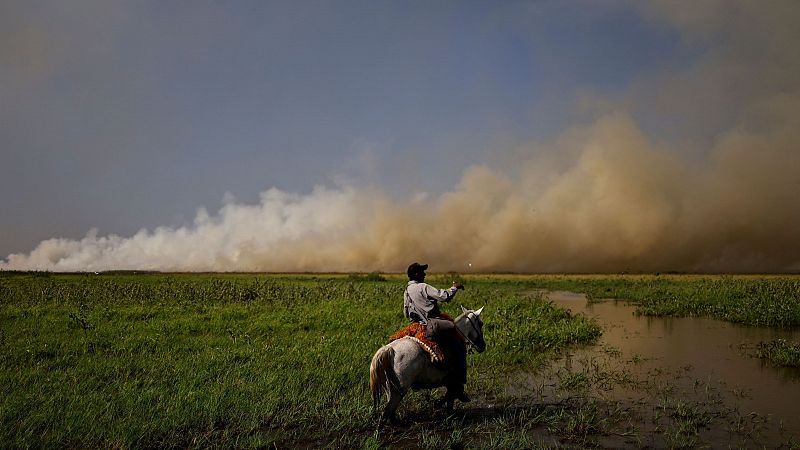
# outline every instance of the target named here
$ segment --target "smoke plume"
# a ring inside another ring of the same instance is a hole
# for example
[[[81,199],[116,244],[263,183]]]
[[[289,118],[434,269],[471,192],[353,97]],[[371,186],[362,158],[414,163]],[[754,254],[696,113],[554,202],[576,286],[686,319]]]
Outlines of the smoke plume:
[[[531,143],[521,149],[494,149],[513,161],[513,169],[483,164],[469,168],[450,192],[410,200],[394,198],[375,187],[318,187],[304,196],[273,189],[263,192],[259,204],[226,203],[214,215],[201,208],[191,226],[143,230],[131,237],[99,236],[92,230],[81,240],[47,239],[28,254],[10,254],[0,268],[66,271],[125,269],[198,271],[398,271],[413,261],[430,262],[433,270],[546,272],[691,271],[779,272],[800,270],[800,101],[799,9],[794,2],[746,2],[652,3],[640,7],[644,18],[677,29],[688,46],[701,45],[708,53],[688,68],[669,68],[636,81],[623,94],[586,96],[583,106],[593,114],[591,120],[567,129],[553,142]],[[641,117],[661,119],[675,128],[656,132],[642,125]]]

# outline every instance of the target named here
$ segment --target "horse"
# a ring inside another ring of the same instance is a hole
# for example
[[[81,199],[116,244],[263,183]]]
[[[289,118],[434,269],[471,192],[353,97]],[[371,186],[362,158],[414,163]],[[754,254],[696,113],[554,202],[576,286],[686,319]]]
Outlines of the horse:
[[[433,364],[429,355],[418,343],[411,339],[401,338],[381,347],[374,355],[370,365],[370,386],[375,411],[379,407],[381,395],[386,394],[387,404],[380,418],[381,424],[386,418],[394,419],[396,411],[402,399],[409,390],[430,389],[443,386],[448,372]],[[484,351],[486,346],[483,336],[483,323],[480,317],[483,307],[476,311],[467,309],[462,306],[462,313],[454,321],[456,328],[465,339],[480,353]],[[452,410],[454,400],[451,396],[445,395],[445,400],[448,411]]]

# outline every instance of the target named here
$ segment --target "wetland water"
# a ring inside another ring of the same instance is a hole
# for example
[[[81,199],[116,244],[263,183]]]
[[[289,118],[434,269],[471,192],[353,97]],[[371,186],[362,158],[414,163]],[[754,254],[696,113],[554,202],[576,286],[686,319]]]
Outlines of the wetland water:
[[[712,319],[689,317],[684,318],[639,316],[634,314],[635,306],[623,301],[607,300],[589,303],[584,295],[568,292],[545,292],[544,296],[560,307],[596,319],[603,329],[603,334],[597,347],[620,353],[623,359],[646,362],[634,365],[641,374],[656,369],[686,374],[685,380],[703,380],[723,387],[725,403],[736,407],[743,417],[752,413],[764,418],[771,428],[778,428],[783,437],[800,438],[800,370],[774,367],[748,354],[758,342],[779,339],[800,342],[800,330],[786,330],[771,328],[744,326]]]

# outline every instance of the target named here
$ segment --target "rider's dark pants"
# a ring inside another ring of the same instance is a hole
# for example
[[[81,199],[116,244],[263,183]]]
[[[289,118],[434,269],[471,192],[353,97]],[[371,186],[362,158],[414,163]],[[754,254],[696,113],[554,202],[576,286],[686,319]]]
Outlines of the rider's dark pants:
[[[429,318],[426,328],[426,337],[437,341],[442,344],[447,355],[453,363],[450,378],[450,382],[456,384],[465,384],[467,372],[466,349],[465,343],[460,339],[455,328],[455,324],[451,321],[437,318]]]

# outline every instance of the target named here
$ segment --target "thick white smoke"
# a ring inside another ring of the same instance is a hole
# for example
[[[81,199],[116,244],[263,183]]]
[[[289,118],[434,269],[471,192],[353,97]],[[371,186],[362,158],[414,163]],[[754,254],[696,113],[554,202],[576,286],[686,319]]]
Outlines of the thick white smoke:
[[[258,205],[227,203],[214,216],[200,209],[192,226],[142,231],[131,237],[88,235],[81,240],[51,239],[41,242],[31,253],[9,255],[0,268],[66,271],[125,269],[200,271],[397,271],[415,260],[431,263],[435,270],[475,270],[498,271],[715,271],[776,272],[800,270],[800,103],[800,19],[796,2],[754,2],[649,3],[641,7],[646,18],[676,28],[688,43],[699,43],[710,50],[692,67],[666,70],[636,81],[626,93],[612,97],[594,97],[598,113],[594,122],[569,128],[555,142],[528,145],[508,171],[481,165],[469,168],[452,192],[413,201],[393,199],[376,188],[318,188],[304,196],[272,189],[264,192]],[[723,121],[729,123],[707,147],[689,157],[677,139],[659,140],[647,134],[634,118],[648,112],[689,122],[689,128],[716,130]],[[519,154],[518,150],[495,149],[498,153]]]
[[[484,166],[469,168],[456,189],[428,202],[398,202],[372,189],[318,188],[308,195],[290,194],[274,189],[262,193],[259,205],[225,204],[215,216],[200,209],[192,226],[141,231],[132,237],[100,237],[91,231],[83,240],[48,239],[27,255],[10,255],[2,269],[33,269],[63,271],[127,269],[198,271],[301,271],[400,270],[411,260],[425,260],[441,270],[465,270],[470,262],[473,270],[512,271],[783,271],[800,269],[800,208],[796,208],[800,166],[796,143],[800,141],[800,125],[794,117],[768,135],[733,131],[720,138],[707,164],[701,167],[676,158],[673,153],[650,142],[627,115],[609,115],[586,129],[572,130],[572,137],[561,144],[579,148],[578,156],[564,168],[547,161],[549,153],[530,160],[513,177]]]

